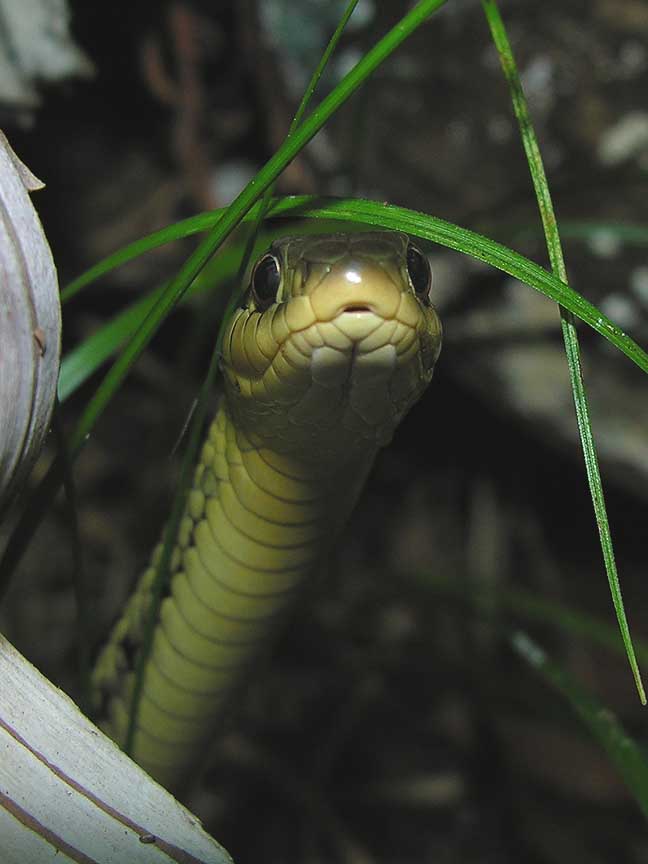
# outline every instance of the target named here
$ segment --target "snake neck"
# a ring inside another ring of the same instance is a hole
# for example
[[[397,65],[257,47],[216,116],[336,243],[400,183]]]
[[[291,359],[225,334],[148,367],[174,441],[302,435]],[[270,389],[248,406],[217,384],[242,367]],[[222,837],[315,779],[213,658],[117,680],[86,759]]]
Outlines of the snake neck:
[[[243,476],[253,485],[255,499],[247,498],[249,509],[268,519],[290,525],[293,514],[319,525],[324,535],[329,536],[343,526],[354,507],[379,448],[378,443],[357,436],[353,443],[347,442],[340,424],[337,430],[338,443],[334,448],[326,446],[327,438],[318,427],[309,434],[305,428],[298,437],[312,443],[298,447],[291,440],[285,441],[275,435],[265,439],[255,426],[250,427],[229,409],[228,401],[224,398],[210,429],[201,464],[212,456],[208,445],[216,446],[214,470],[220,481],[236,486],[240,495],[244,496]],[[229,473],[217,474],[223,467],[222,445]],[[195,482],[200,482],[200,467],[196,474]],[[260,418],[258,426],[264,425],[266,418]]]
[[[284,609],[305,577],[312,572],[351,512],[376,452],[368,449],[340,466],[294,458],[291,454],[252,444],[249,437],[233,422],[227,401],[223,399],[204,442],[173,550],[170,582],[161,606],[145,671],[132,756],[165,785],[178,787],[203,752],[205,740],[212,735],[231,690],[237,685],[278,614]],[[117,742],[124,745],[134,684],[134,675],[151,600],[151,590],[161,550],[159,545],[96,665],[93,680],[102,728]]]
[[[431,272],[424,254],[400,233],[370,232],[366,234],[283,239],[256,262],[244,300],[228,324],[221,349],[225,394],[203,445],[172,552],[169,583],[157,614],[151,650],[147,656],[135,720],[132,756],[165,785],[181,788],[185,775],[200,761],[233,687],[240,682],[266,634],[306,576],[313,571],[352,510],[378,448],[387,444],[401,419],[429,383],[441,343],[441,324],[430,302]],[[135,678],[161,552],[159,546],[94,668],[94,688],[105,731],[123,745],[129,723]]]

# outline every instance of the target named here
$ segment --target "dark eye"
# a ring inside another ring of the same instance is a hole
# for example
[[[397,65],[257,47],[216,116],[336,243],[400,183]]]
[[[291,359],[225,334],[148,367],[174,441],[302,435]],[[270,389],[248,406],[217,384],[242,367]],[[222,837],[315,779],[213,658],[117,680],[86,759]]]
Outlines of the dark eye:
[[[259,309],[263,310],[267,308],[275,302],[281,278],[280,267],[277,258],[271,254],[266,254],[259,260],[254,269],[251,280],[251,285],[254,298]]]
[[[427,258],[414,244],[410,243],[407,250],[407,269],[410,282],[417,296],[423,300],[427,300],[431,286],[432,278],[431,269]]]

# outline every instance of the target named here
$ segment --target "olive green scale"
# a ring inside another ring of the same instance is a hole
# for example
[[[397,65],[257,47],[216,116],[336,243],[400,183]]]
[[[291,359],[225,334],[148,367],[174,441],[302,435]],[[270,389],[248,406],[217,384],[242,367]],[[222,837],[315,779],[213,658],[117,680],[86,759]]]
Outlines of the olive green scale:
[[[379,448],[386,445],[403,416],[427,388],[441,347],[442,327],[429,298],[431,274],[427,260],[407,236],[393,231],[280,239],[256,264],[246,299],[229,321],[222,347],[223,397],[204,442],[174,546],[169,585],[157,618],[136,718],[132,756],[163,784],[178,787],[204,754],[205,744],[217,731],[232,689],[246,679],[243,673],[263,646],[265,636],[307,575],[315,569],[350,514]],[[162,549],[158,547],[98,660],[92,679],[99,725],[121,746],[125,743],[134,688],[134,676],[151,601],[151,588]]]
[[[204,442],[172,556],[169,595],[163,599],[144,680],[132,755],[150,773],[166,785],[176,784],[212,735],[230,691],[257,652],[274,620],[308,573],[312,571],[355,502],[354,487],[358,487],[368,468],[367,463],[345,477],[351,494],[340,495],[340,477],[333,484],[287,455],[253,447],[240,430],[236,430],[223,401]],[[106,707],[100,725],[117,743],[124,743],[134,682],[134,661],[143,636],[157,562],[163,548],[159,544],[96,664],[92,680],[97,701]]]

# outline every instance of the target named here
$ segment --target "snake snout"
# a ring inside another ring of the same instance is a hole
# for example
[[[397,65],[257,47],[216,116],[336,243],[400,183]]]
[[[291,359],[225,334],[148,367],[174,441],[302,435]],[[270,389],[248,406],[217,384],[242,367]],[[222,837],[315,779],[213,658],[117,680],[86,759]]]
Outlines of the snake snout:
[[[370,260],[361,260],[348,259],[338,262],[330,267],[324,278],[313,279],[313,284],[308,291],[314,313],[319,321],[329,321],[343,314],[361,315],[370,313],[384,319],[393,318],[398,307],[402,290],[402,286],[395,272]]]

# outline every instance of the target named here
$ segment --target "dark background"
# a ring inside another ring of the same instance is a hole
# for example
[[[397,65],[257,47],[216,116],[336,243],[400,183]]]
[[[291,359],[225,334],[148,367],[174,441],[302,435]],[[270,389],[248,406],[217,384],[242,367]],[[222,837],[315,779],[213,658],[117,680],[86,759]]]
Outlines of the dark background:
[[[555,309],[503,276],[441,249],[432,249],[437,299],[446,327],[446,342],[432,386],[379,459],[362,501],[336,552],[307,591],[232,715],[229,731],[215,742],[210,764],[188,803],[238,861],[387,862],[636,862],[645,860],[648,843],[638,809],[604,755],[563,702],[510,648],[510,633],[524,628],[644,741],[646,724],[625,659],[564,630],[509,614],[507,601],[517,589],[597,615],[615,626],[575,429]],[[318,35],[332,31],[331,3],[289,4],[281,23],[286,43],[271,35],[265,17],[274,3],[177,1],[71,5],[73,35],[95,66],[93,78],[40,86],[41,105],[30,117],[5,105],[4,126],[15,150],[48,187],[35,198],[59,271],[61,284],[121,245],[186,215],[226,203],[228,183],[263,163],[286,134],[301,82],[319,59]],[[530,181],[496,57],[479,4],[450,2],[351,101],[280,181],[281,193],[357,194],[410,206],[482,231],[546,265]],[[561,4],[501,3],[546,163],[559,221],[646,222],[648,134],[636,137],[613,163],[602,145],[629,116],[647,124],[648,9],[634,0],[571,1]],[[99,641],[146,561],[171,501],[178,460],[172,452],[200,383],[215,332],[197,323],[210,313],[210,297],[179,311],[166,323],[95,431],[76,467],[84,563],[92,589],[92,629]],[[630,363],[582,328],[586,371],[619,565],[634,634],[646,633],[646,475],[648,471],[646,384]],[[7,602],[2,631],[53,680],[76,695],[69,532],[59,503],[35,539]],[[572,284],[646,344],[641,290],[646,248],[614,244],[599,232],[591,243],[567,242],[566,256]],[[145,290],[172,274],[191,246],[179,244],[131,264],[88,291],[64,309],[64,345],[71,347]],[[403,14],[405,3],[382,2],[342,43],[344,59],[369,45]],[[64,418],[70,429],[96,381],[66,403]],[[476,613],[468,600],[479,592],[487,604]]]

